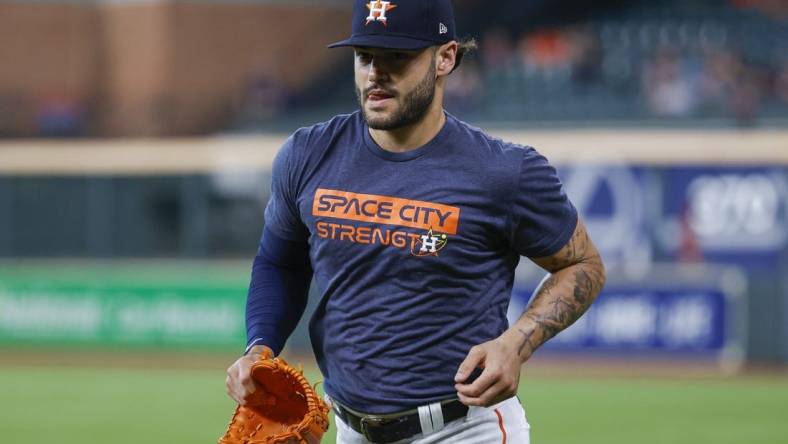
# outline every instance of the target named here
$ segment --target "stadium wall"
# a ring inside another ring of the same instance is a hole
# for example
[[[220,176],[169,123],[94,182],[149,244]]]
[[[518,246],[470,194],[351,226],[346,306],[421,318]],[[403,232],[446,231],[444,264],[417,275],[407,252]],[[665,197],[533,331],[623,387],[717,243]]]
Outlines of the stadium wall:
[[[101,135],[178,135],[202,133],[226,127],[236,103],[255,80],[264,79],[283,91],[298,90],[317,74],[331,66],[340,54],[324,50],[327,43],[343,37],[350,9],[336,3],[295,4],[235,1],[209,2],[176,1],[72,2],[37,2],[1,1],[0,7],[0,58],[5,61],[0,72],[0,136],[32,136],[40,131],[42,116],[53,107],[72,107],[74,114],[90,122],[86,132]]]
[[[556,164],[570,196],[578,206],[611,269],[622,280],[608,289],[613,309],[599,312],[595,319],[614,319],[621,329],[610,332],[600,322],[564,345],[595,349],[627,347],[659,353],[725,352],[729,331],[750,360],[788,362],[788,150],[788,131],[590,130],[586,131],[496,132],[496,136],[536,146]],[[0,143],[0,257],[6,258],[0,266],[0,286],[13,310],[0,308],[0,313],[39,313],[40,305],[23,305],[29,298],[19,296],[45,288],[53,301],[86,293],[100,296],[80,303],[112,316],[138,318],[113,305],[102,309],[104,302],[118,298],[133,307],[148,307],[155,316],[174,321],[174,330],[145,331],[137,340],[154,344],[201,344],[199,331],[185,338],[177,334],[183,313],[212,314],[202,306],[188,306],[194,271],[173,272],[179,283],[152,288],[102,281],[84,288],[51,280],[52,271],[77,258],[118,260],[122,258],[171,259],[241,258],[239,278],[215,291],[239,304],[248,278],[244,272],[256,248],[268,191],[271,161],[286,135],[272,135],[162,140],[22,141]],[[521,269],[516,301],[523,305],[540,275],[538,270]],[[13,263],[61,259],[22,280]],[[652,324],[651,330],[643,330],[620,313],[637,314]],[[130,332],[114,331],[100,342],[131,341]],[[228,345],[239,332],[225,330],[219,345]],[[242,323],[240,310],[216,312]],[[221,320],[209,319],[204,324],[218,326]],[[180,306],[178,314],[166,311]],[[145,276],[132,270],[129,276]],[[13,335],[11,342],[25,338]]]

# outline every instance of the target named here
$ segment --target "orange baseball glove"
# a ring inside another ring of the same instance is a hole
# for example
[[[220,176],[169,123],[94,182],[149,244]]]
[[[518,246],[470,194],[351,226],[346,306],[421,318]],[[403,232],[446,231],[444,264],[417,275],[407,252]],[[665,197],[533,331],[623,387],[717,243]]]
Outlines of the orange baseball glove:
[[[219,440],[219,444],[318,444],[329,425],[328,414],[329,408],[318,395],[300,371],[290,366],[281,358],[274,358],[267,349],[260,358],[251,368],[251,377],[260,387],[246,405],[237,407],[224,436]]]

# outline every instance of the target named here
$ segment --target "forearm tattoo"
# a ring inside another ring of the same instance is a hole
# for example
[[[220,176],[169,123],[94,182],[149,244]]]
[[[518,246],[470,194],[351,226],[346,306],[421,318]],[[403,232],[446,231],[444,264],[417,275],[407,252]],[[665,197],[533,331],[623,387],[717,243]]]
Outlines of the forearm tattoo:
[[[536,262],[553,273],[543,283],[537,291],[529,307],[522,316],[536,325],[534,329],[517,329],[523,336],[518,351],[519,355],[527,348],[531,352],[581,317],[591,304],[604,285],[604,268],[596,250],[591,244],[584,227],[580,227],[566,246],[555,255]]]
[[[526,345],[531,344],[531,338],[534,334],[534,330],[532,330],[528,332],[526,332],[522,329],[518,329],[518,330],[524,337],[521,344],[518,349],[518,355],[521,355],[523,350]]]

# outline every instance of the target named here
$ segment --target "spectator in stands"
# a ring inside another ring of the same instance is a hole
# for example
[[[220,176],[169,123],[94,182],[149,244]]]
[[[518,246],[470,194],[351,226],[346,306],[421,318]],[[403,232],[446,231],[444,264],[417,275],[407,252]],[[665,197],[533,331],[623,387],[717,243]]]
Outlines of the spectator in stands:
[[[242,125],[251,125],[264,123],[278,116],[286,107],[289,99],[286,87],[279,81],[277,77],[264,70],[258,70],[249,76],[237,98],[235,107],[236,121]]]
[[[691,74],[682,65],[682,60],[677,52],[669,49],[662,49],[654,60],[644,63],[642,74],[642,86],[647,106],[652,113],[661,117],[685,117],[691,115],[696,108],[698,101],[696,90]]]
[[[771,86],[768,80],[769,76],[764,69],[745,63],[741,57],[730,51],[721,48],[707,49],[700,81],[701,97],[705,111],[713,115],[720,115],[733,116],[739,125],[748,126],[753,124],[759,113],[765,96],[769,94]]]
[[[86,108],[81,100],[69,94],[47,94],[40,97],[38,101],[38,105],[35,119],[36,123],[36,135],[43,137],[75,137],[84,135],[86,131],[87,121],[87,113]]]
[[[534,70],[541,71],[547,77],[552,77],[560,72],[568,71],[571,64],[572,48],[570,43],[566,37],[560,30],[554,29],[549,29],[540,31],[535,33],[522,35],[518,43],[518,55],[523,67],[526,71]]]
[[[446,109],[455,114],[461,116],[476,109],[480,102],[483,96],[483,82],[479,67],[475,60],[467,58],[463,60],[463,69],[455,71],[451,79],[446,83],[445,96]]]
[[[591,86],[600,82],[602,75],[601,69],[603,61],[604,55],[597,39],[596,40],[586,27],[574,27],[569,29],[565,32],[570,48],[570,55],[572,67],[572,80],[575,85],[581,87]]]
[[[481,42],[480,52],[482,64],[482,69],[486,72],[502,71],[508,69],[511,65],[513,61],[513,54],[512,41],[507,32],[500,28],[492,28],[483,35]]]
[[[730,3],[742,8],[753,8],[777,19],[784,19],[788,18],[788,3],[784,0],[734,0]]]
[[[767,87],[766,75],[761,69],[750,66],[745,66],[739,74],[733,93],[731,103],[733,112],[737,122],[741,126],[752,126],[758,116],[763,100],[763,94]]]
[[[774,89],[775,95],[784,105],[788,105],[788,57],[787,57],[777,71],[775,76]]]
[[[700,83],[701,100],[705,109],[710,112],[726,110],[731,107],[729,103],[736,85],[736,81],[743,66],[741,60],[734,54],[721,48],[706,48]]]

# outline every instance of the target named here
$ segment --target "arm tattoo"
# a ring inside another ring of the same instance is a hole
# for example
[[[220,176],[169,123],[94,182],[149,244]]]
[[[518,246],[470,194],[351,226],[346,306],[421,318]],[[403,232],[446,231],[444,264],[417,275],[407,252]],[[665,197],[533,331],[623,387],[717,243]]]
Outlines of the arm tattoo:
[[[592,303],[604,284],[604,269],[601,260],[590,242],[584,229],[578,229],[567,244],[556,255],[536,261],[542,266],[552,272],[537,291],[529,307],[523,316],[533,322],[537,328],[529,334],[522,330],[519,331],[527,338],[520,347],[521,352],[527,342],[533,350],[579,319]],[[541,334],[531,338],[536,330],[540,330]],[[590,249],[594,254],[588,254]]]
[[[530,330],[532,331],[526,333],[523,329],[518,329],[518,330],[524,337],[522,342],[518,349],[518,356],[521,355],[523,350],[526,345],[530,345],[533,349],[533,345],[531,342],[531,338],[534,334],[534,330]]]

